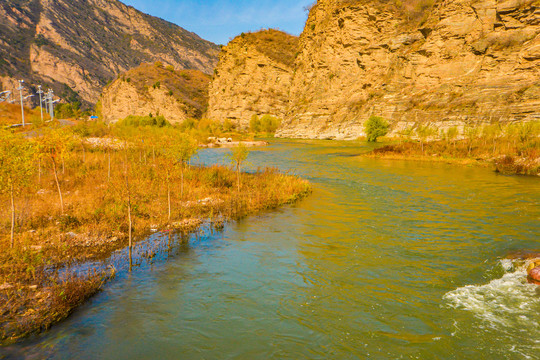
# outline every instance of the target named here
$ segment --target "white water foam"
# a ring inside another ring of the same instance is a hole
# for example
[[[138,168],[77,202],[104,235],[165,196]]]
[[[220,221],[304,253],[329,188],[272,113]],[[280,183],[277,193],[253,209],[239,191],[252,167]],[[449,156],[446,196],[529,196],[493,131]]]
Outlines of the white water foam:
[[[532,337],[540,340],[540,327],[538,315],[540,311],[540,286],[528,283],[526,269],[530,262],[516,261],[504,259],[499,262],[505,273],[501,278],[495,279],[484,285],[468,285],[446,293],[443,298],[449,307],[471,311],[477,318],[486,322],[487,326],[496,330],[503,331],[526,329],[533,332]]]

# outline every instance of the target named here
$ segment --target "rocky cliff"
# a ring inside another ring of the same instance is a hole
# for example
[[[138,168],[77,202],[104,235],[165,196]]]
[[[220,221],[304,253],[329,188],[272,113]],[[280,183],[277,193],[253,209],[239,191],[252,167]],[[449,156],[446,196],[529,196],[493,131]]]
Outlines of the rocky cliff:
[[[283,137],[353,139],[364,134],[363,124],[371,114],[382,116],[390,121],[393,133],[422,123],[430,123],[439,128],[451,126],[477,125],[490,122],[540,120],[540,2],[536,0],[443,0],[432,4],[427,1],[385,2],[366,0],[319,0],[311,10],[303,33],[300,38],[300,48],[291,85],[288,112],[277,135]],[[404,4],[417,11],[403,11],[395,4]]]
[[[72,101],[78,99],[95,104],[104,85],[122,72],[146,62],[160,61],[182,69],[195,69],[211,74],[217,61],[218,47],[194,34],[166,21],[144,14],[115,0],[1,0],[0,5],[0,88],[13,90],[16,79],[24,78],[30,87],[30,91],[36,91],[34,83],[53,87],[57,95]]]
[[[179,123],[188,118],[200,118],[205,111],[208,103],[208,86],[212,77],[197,70],[176,70],[171,66],[164,67],[160,62],[156,64],[145,64],[121,74],[118,79],[105,88],[100,98],[102,118],[106,121],[115,122],[125,118],[130,115],[145,116],[151,114],[155,116],[162,115],[171,123]]]
[[[243,128],[248,127],[252,115],[272,115],[283,119],[287,110],[289,100],[288,95],[292,77],[294,64],[294,57],[297,51],[298,38],[280,31],[270,29],[252,33],[242,34],[223,47],[210,89],[209,107],[207,117],[219,121],[229,120]]]

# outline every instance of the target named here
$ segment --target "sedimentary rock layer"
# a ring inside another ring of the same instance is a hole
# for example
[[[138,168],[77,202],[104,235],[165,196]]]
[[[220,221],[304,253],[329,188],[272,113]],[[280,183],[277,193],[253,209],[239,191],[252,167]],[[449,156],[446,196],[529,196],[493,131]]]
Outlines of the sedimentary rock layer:
[[[311,10],[302,36],[291,85],[287,116],[277,134],[283,137],[353,139],[365,134],[363,125],[370,115],[382,116],[390,121],[392,132],[397,133],[406,128],[428,123],[439,128],[511,121],[540,121],[540,2],[536,0],[457,0],[437,1],[413,14],[401,11],[395,4],[366,0],[319,0]]]
[[[288,105],[288,93],[290,87],[298,38],[276,30],[265,30],[255,33],[249,33],[238,36],[222,49],[210,91],[209,107],[207,117],[219,121],[228,120],[242,128],[248,127],[252,115],[272,115],[280,118],[284,118]]]

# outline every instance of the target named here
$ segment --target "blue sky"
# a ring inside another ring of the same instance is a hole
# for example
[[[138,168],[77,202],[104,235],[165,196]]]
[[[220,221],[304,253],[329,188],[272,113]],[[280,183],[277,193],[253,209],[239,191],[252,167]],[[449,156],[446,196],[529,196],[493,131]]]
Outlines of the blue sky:
[[[121,0],[122,2],[148,14],[159,17],[176,24],[188,30],[196,33],[203,38],[218,44],[227,44],[229,40],[242,32],[254,31],[264,28],[278,28],[289,33],[299,35],[303,29],[307,15],[303,8],[313,2],[313,0],[206,0],[201,1],[189,0]]]

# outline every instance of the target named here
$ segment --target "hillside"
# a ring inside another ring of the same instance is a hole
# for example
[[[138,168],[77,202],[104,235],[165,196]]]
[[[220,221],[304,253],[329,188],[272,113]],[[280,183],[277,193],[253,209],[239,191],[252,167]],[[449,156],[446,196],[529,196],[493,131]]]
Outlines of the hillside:
[[[194,34],[166,21],[142,13],[115,0],[3,0],[0,4],[0,89],[15,89],[15,79],[24,78],[28,84],[41,84],[52,87],[57,95],[71,101],[78,99],[89,104],[96,103],[103,87],[120,73],[146,62],[160,61],[180,69],[193,69],[208,73],[212,72],[217,61],[218,47]]]
[[[462,131],[465,126],[477,126],[488,123],[518,121],[538,121],[540,117],[540,2],[536,0],[472,0],[385,2],[365,0],[319,0],[311,10],[301,40],[291,87],[289,109],[278,135],[284,137],[351,139],[364,135],[363,124],[370,115],[382,116],[390,121],[393,133],[428,123],[440,130],[455,126]]]
[[[211,79],[209,75],[197,70],[175,70],[170,66],[165,67],[160,63],[155,64],[145,64],[121,74],[118,79],[105,88],[100,98],[102,107],[103,120],[114,122],[125,118],[130,115],[145,116],[152,114],[153,116],[162,115],[171,123],[179,123],[189,117],[194,118],[200,118],[205,111],[208,103],[208,87]]]
[[[210,89],[209,107],[207,117],[219,121],[229,120],[243,128],[248,127],[251,116],[267,114],[283,118],[286,112],[288,104],[288,94],[294,67],[294,60],[298,47],[298,38],[277,30],[269,29],[253,33],[242,34],[231,41],[227,46],[223,47]]]

